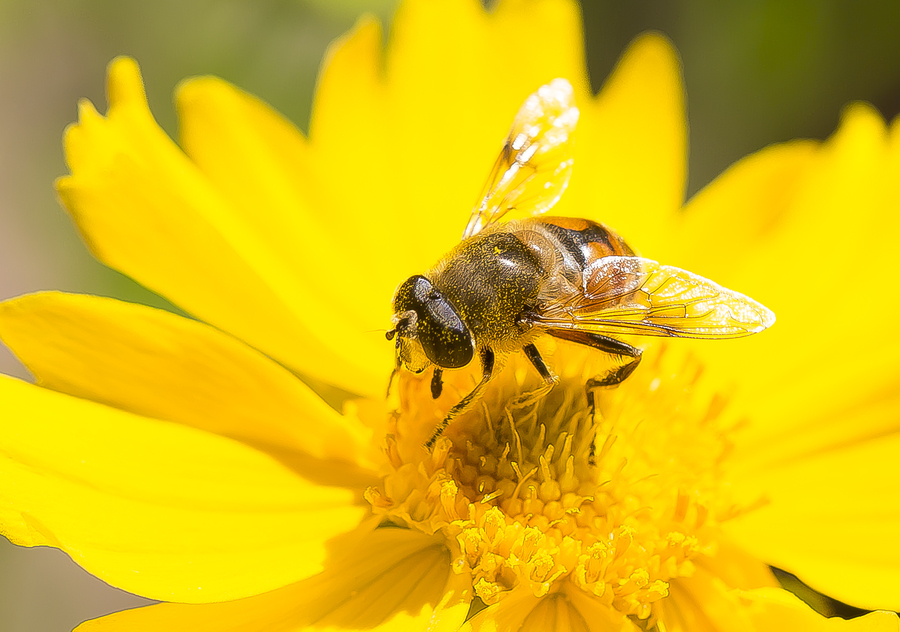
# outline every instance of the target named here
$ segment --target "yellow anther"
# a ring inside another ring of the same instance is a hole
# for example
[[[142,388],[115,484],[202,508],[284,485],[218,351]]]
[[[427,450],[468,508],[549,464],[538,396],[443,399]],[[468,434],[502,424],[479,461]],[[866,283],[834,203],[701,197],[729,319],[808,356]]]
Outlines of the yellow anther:
[[[670,579],[692,575],[695,560],[711,553],[710,526],[740,511],[727,496],[718,467],[725,439],[710,431],[718,421],[704,406],[696,418],[689,416],[690,406],[671,400],[672,384],[684,394],[678,372],[659,372],[646,378],[638,371],[621,388],[596,392],[604,417],[593,418],[586,408],[582,380],[564,381],[554,390],[553,409],[541,408],[550,397],[524,409],[509,409],[501,395],[486,393],[477,408],[463,416],[441,437],[431,454],[421,449],[421,444],[405,442],[399,430],[415,425],[401,413],[393,427],[398,434],[385,440],[392,468],[381,485],[369,488],[364,494],[373,511],[391,522],[432,533],[440,532],[459,546],[453,569],[471,574],[475,594],[488,604],[496,603],[512,591],[523,590],[539,597],[560,591],[579,590],[599,605],[654,626],[660,611],[657,603],[668,595]],[[503,371],[491,385],[497,394],[523,393],[522,380],[531,379],[530,371]],[[434,409],[427,382],[422,389],[421,410]],[[629,385],[642,389],[640,397],[624,398]],[[597,445],[593,460],[587,454],[592,444]],[[651,378],[660,381],[653,390],[648,386]],[[502,382],[512,374],[517,383]]]

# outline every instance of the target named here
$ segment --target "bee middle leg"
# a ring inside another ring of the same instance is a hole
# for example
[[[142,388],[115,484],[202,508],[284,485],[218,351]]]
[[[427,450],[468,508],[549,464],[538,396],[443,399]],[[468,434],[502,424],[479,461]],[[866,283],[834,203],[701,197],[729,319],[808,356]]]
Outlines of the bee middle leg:
[[[430,450],[434,445],[437,440],[452,421],[456,417],[467,410],[471,405],[477,399],[492,376],[494,367],[495,355],[492,350],[485,348],[480,351],[480,355],[482,367],[482,380],[463,399],[451,408],[425,444],[425,448]]]
[[[546,365],[537,348],[533,343],[523,346],[523,352],[541,376],[544,382],[541,386],[534,390],[525,393],[513,399],[509,406],[512,408],[521,408],[530,405],[548,393],[558,381],[558,377],[552,374]]]

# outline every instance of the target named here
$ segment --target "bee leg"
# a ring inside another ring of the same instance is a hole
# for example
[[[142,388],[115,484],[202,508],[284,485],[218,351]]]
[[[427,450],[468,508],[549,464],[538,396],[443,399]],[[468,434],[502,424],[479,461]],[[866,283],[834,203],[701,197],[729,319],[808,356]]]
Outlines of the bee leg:
[[[452,421],[456,417],[467,410],[472,403],[477,400],[486,385],[492,376],[494,365],[495,355],[492,350],[485,348],[480,351],[483,377],[481,381],[459,402],[450,409],[445,417],[425,444],[426,449],[432,449],[437,440]]]
[[[395,354],[395,365],[390,375],[386,391],[386,397],[389,397],[394,381],[401,369],[401,359],[399,354]],[[388,340],[393,338],[395,331],[395,330],[387,332],[386,336]],[[395,348],[399,349],[400,340],[398,337]]]
[[[552,385],[558,381],[558,378],[551,373],[544,361],[534,343],[523,346],[523,350],[526,356],[547,384]]]
[[[616,386],[629,377],[638,366],[642,357],[642,350],[622,342],[608,337],[610,345],[606,347],[596,346],[596,348],[603,350],[610,354],[619,356],[628,359],[625,363],[603,376],[598,376],[587,381],[587,385],[591,388]],[[603,336],[592,334],[598,338],[606,338]]]
[[[609,354],[628,359],[625,363],[602,376],[597,376],[588,380],[585,385],[585,391],[592,421],[596,426],[598,413],[595,403],[594,390],[599,388],[616,386],[630,376],[640,363],[642,350],[613,338],[590,332],[567,330],[550,330],[549,334],[559,338],[594,348]],[[593,467],[596,463],[596,437],[593,437],[588,450],[588,463]]]
[[[625,363],[614,369],[605,375],[592,378],[586,382],[585,387],[589,405],[592,411],[594,410],[594,389],[617,386],[631,375],[638,366],[641,360],[642,354],[641,350],[626,343],[596,334],[591,335],[601,339],[595,347],[614,355],[628,359]]]
[[[591,347],[612,355],[627,358],[626,362],[603,376],[596,376],[586,381],[585,388],[589,406],[594,411],[594,389],[599,388],[616,386],[630,376],[640,363],[642,351],[638,348],[613,338],[590,332],[571,330],[550,330],[546,332],[555,337]]]
[[[443,383],[442,382],[442,369],[439,367],[435,367],[433,373],[431,384],[431,392],[434,400],[440,397],[442,390]]]
[[[511,401],[510,407],[514,409],[524,407],[533,403],[548,393],[558,381],[558,377],[552,374],[546,365],[538,350],[534,344],[529,344],[523,347],[523,352],[544,380],[544,384],[532,391],[522,394]]]
[[[588,380],[585,385],[587,399],[593,423],[597,424],[597,417],[601,414],[597,409],[595,404],[594,389],[616,386],[630,376],[640,363],[642,355],[642,350],[620,341],[598,334],[586,333],[587,342],[583,343],[607,353],[628,359],[625,363],[602,376],[596,376]],[[588,463],[592,466],[596,465],[596,435],[591,442],[588,453]]]
[[[394,367],[391,372],[386,390],[385,396],[388,397],[390,396],[391,389],[394,383],[395,378],[399,373],[399,367]]]

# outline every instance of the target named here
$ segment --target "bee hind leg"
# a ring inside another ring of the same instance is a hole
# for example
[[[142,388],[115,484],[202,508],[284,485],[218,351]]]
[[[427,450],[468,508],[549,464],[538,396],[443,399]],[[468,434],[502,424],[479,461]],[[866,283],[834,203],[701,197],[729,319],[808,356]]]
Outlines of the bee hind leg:
[[[550,391],[560,379],[557,376],[553,375],[545,363],[534,343],[523,346],[523,352],[541,376],[544,382],[541,386],[533,390],[522,394],[512,400],[509,405],[510,408],[515,409],[522,408],[536,402]]]
[[[424,445],[426,449],[431,450],[437,440],[452,421],[456,417],[466,411],[477,399],[492,376],[493,372],[495,356],[494,352],[486,348],[480,351],[482,367],[482,380],[459,402],[451,408],[428,440]]]
[[[625,359],[625,362],[605,374],[596,376],[588,380],[585,385],[585,389],[590,409],[594,411],[594,390],[598,388],[606,388],[618,385],[630,376],[641,362],[642,351],[638,348],[616,339],[591,332],[572,330],[565,330],[548,330],[549,334],[555,337],[591,347],[609,354]]]
[[[547,332],[558,338],[584,345],[627,360],[606,374],[596,376],[587,380],[585,384],[585,390],[591,417],[596,428],[598,412],[595,404],[594,390],[600,388],[608,388],[616,386],[629,377],[639,365],[642,355],[641,349],[632,346],[619,340],[591,332],[567,330],[552,331]],[[592,466],[596,464],[596,436],[590,443],[588,454],[588,463]]]

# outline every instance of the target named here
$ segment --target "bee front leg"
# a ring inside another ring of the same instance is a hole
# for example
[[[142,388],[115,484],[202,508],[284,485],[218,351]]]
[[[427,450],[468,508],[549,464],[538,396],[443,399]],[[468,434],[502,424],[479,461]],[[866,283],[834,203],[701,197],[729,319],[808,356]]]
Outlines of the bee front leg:
[[[442,388],[443,384],[442,379],[442,369],[439,367],[435,367],[434,369],[430,387],[433,399],[438,399],[442,392]]]
[[[426,449],[432,449],[435,443],[454,418],[466,411],[470,406],[477,399],[492,376],[493,372],[495,356],[494,352],[489,349],[485,348],[480,351],[480,355],[482,367],[482,379],[471,392],[467,394],[464,398],[450,409],[445,417],[425,444]]]
[[[399,368],[395,367],[391,372],[388,382],[385,394],[385,397],[389,397],[390,395],[393,384],[396,377],[399,373]]]

